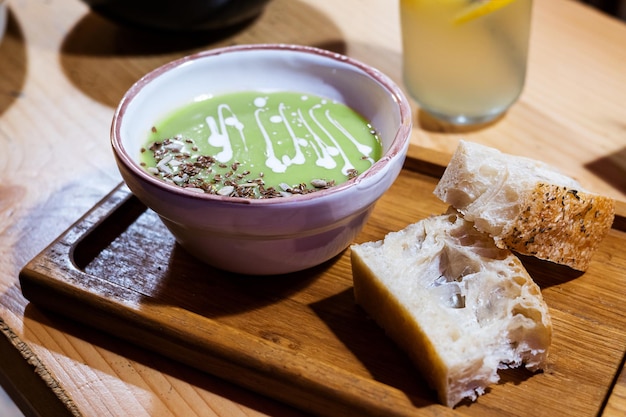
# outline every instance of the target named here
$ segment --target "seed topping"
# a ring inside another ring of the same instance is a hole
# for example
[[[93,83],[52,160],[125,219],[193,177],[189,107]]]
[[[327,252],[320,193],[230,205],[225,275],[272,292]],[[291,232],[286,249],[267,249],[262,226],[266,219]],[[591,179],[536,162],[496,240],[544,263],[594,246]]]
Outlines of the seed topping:
[[[147,172],[165,181],[182,187],[190,191],[225,196],[255,199],[280,198],[285,198],[314,192],[332,187],[336,184],[334,180],[328,180],[321,178],[315,178],[310,180],[309,184],[303,183],[296,184],[280,183],[277,188],[266,186],[262,171],[253,174],[249,169],[241,170],[241,162],[236,161],[229,165],[218,162],[212,155],[205,155],[191,154],[188,149],[194,152],[198,152],[198,147],[192,139],[177,136],[152,143],[140,149],[141,153],[151,152],[155,161],[155,166],[148,166],[142,165]],[[359,173],[354,168],[347,171],[347,179],[355,178]]]

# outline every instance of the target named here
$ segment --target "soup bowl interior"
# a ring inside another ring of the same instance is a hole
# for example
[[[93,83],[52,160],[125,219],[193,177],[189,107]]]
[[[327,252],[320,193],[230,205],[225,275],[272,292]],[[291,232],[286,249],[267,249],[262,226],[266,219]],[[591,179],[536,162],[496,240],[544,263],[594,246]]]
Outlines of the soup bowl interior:
[[[111,130],[112,146],[122,176],[131,191],[145,204],[156,212],[183,247],[201,260],[228,271],[259,275],[293,272],[319,264],[333,257],[346,248],[362,228],[376,201],[391,185],[399,173],[407,150],[411,128],[411,113],[407,100],[393,82],[373,68],[341,55],[309,47],[289,45],[245,45],[207,51],[171,62],[146,75],[127,92],[115,113]],[[139,164],[140,150],[145,144],[155,122],[176,109],[198,100],[236,91],[290,91],[321,96],[343,103],[358,112],[375,127],[382,143],[382,157],[363,173],[340,185],[309,194],[287,198],[249,199],[197,193],[164,182],[147,173]]]

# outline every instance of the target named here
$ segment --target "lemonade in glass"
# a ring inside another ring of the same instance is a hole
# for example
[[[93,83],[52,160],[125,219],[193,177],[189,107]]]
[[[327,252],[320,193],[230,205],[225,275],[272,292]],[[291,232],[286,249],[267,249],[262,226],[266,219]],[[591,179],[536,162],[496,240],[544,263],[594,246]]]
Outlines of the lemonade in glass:
[[[487,122],[498,117],[514,103],[523,89],[526,71],[532,0],[400,0],[401,23],[403,44],[403,72],[407,90],[423,110],[438,118],[454,124],[467,125]]]

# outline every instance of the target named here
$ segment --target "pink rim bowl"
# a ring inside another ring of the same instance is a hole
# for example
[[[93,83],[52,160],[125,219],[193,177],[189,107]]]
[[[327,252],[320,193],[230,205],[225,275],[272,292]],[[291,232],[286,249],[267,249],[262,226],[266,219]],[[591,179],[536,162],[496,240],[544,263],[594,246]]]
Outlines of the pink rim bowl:
[[[133,85],[124,96],[114,114],[111,129],[112,147],[121,176],[134,195],[157,214],[182,247],[200,260],[220,269],[237,273],[255,275],[285,274],[309,268],[331,259],[347,248],[364,226],[376,202],[387,190],[398,176],[407,153],[411,130],[411,109],[405,96],[395,83],[374,68],[343,55],[307,46],[275,44],[259,44],[227,47],[194,54],[166,64],[147,74]],[[295,91],[325,96],[348,105],[368,119],[379,132],[383,148],[383,156],[366,171],[346,183],[319,192],[293,197],[255,200],[196,193],[164,182],[147,173],[138,163],[140,149],[147,139],[151,126],[164,115],[202,96],[248,90],[280,90]]]

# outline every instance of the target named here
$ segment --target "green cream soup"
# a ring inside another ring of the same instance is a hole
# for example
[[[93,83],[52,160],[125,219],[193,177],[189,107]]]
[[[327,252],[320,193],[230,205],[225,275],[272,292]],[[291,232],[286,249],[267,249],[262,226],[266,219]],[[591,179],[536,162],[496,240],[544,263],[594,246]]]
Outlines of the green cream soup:
[[[199,100],[177,110],[154,125],[141,152],[141,164],[147,171],[164,180],[195,191],[246,198],[260,198],[283,197],[310,192],[340,184],[364,171],[381,157],[382,149],[377,132],[362,116],[344,104],[310,94],[282,92],[239,92]]]

